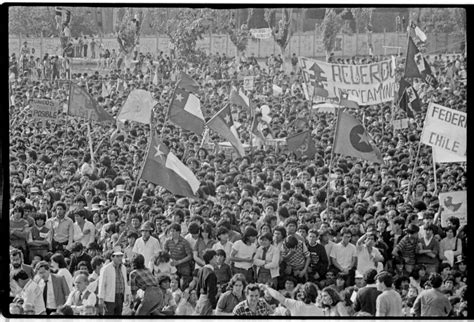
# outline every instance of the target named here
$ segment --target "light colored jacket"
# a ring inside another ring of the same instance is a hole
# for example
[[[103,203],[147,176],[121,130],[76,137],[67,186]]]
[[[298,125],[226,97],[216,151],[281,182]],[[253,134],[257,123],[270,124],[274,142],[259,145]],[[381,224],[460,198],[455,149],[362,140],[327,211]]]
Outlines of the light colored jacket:
[[[100,299],[104,299],[105,302],[115,302],[115,287],[116,281],[115,268],[112,262],[103,266],[100,272],[99,276],[99,280],[98,287],[99,285],[98,298]],[[130,284],[127,281],[126,267],[122,264],[121,269],[122,273],[125,284],[125,291],[124,295],[126,299],[126,296],[131,294]]]
[[[273,245],[270,245],[268,250],[266,254],[266,258],[264,259],[262,258],[263,254],[263,247],[261,246],[258,248],[254,257],[254,265],[257,265],[257,275],[260,267],[263,267],[270,270],[271,277],[274,278],[279,276],[280,251],[278,248]],[[270,262],[265,263],[269,260]]]

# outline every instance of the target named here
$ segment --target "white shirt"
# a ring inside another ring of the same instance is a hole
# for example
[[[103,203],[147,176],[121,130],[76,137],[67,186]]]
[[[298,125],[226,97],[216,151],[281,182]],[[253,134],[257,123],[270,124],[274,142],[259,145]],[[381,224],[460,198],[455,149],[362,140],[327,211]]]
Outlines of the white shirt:
[[[354,257],[356,257],[356,248],[353,244],[349,243],[345,246],[341,242],[334,245],[331,252],[330,257],[336,260],[339,265],[343,268],[348,270],[351,266],[353,256]]]
[[[61,276],[63,276],[69,288],[69,290],[72,290],[73,288],[73,284],[74,284],[72,275],[71,274],[68,269],[64,268],[60,268],[57,273],[56,275]]]
[[[79,300],[80,292],[76,289],[74,289],[69,295],[67,300],[65,304],[71,306],[75,314],[80,314],[82,309],[86,306],[95,306],[97,302],[97,298],[95,294],[93,292],[89,291],[90,292],[87,298],[88,299],[86,299],[82,301],[82,305],[79,306],[77,305]],[[84,293],[88,290],[87,289],[83,291],[82,297],[84,297]]]
[[[147,242],[143,241],[143,237],[138,238],[135,243],[132,252],[143,255],[145,260],[145,266],[149,269],[153,268],[151,267],[150,266],[150,262],[154,256],[159,254],[158,253],[162,250],[162,247],[160,243],[157,239],[152,236],[150,236]]]
[[[377,269],[377,265],[376,267],[374,260],[370,258],[374,258],[379,259],[379,260],[383,258],[380,252],[376,247],[372,247],[372,251],[370,255],[368,251],[367,246],[364,245],[357,249],[357,272],[355,272],[361,274],[359,275],[364,275],[369,269],[374,268],[372,269]]]
[[[51,274],[48,279],[47,286],[47,303],[45,303],[45,307],[48,309],[56,309],[57,307],[55,299],[54,294],[52,279]],[[41,291],[41,299],[43,299],[42,295],[44,290],[45,284],[44,280],[43,279],[40,281]]]
[[[73,238],[75,242],[77,241],[81,243],[83,246],[87,248],[95,239],[95,227],[93,223],[87,220],[85,220],[84,226],[82,230],[79,225],[75,222],[73,226],[74,230],[74,236]],[[88,234],[84,235],[82,231],[88,230],[90,231]]]
[[[232,249],[237,251],[237,253],[233,256],[241,258],[245,259],[246,258],[251,259],[252,257],[255,253],[257,248],[255,243],[254,243],[249,246],[242,241],[243,240],[239,240],[234,243]],[[248,269],[252,267],[253,263],[251,262],[235,262],[234,266],[238,268],[244,269]]]
[[[188,241],[191,247],[191,249],[194,249],[196,242],[197,244],[197,239],[194,239],[190,233],[189,233],[183,238]]]
[[[285,307],[290,311],[292,317],[293,316],[324,316],[324,314],[323,310],[318,307],[315,303],[307,304],[306,304],[302,301],[290,299],[286,298],[284,302]]]
[[[32,280],[30,280],[24,287],[20,295],[23,300],[24,300],[24,304],[32,304],[35,309],[35,314],[38,315],[45,311],[45,305],[43,300],[42,293],[43,288],[38,285],[37,283]]]

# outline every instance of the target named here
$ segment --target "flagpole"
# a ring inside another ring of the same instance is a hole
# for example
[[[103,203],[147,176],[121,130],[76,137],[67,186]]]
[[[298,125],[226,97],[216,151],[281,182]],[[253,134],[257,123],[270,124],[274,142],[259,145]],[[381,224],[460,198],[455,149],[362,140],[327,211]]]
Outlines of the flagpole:
[[[437,191],[437,183],[436,168],[436,164],[434,154],[434,149],[432,146],[432,155],[433,171],[434,179],[435,189],[434,193],[438,192]]]
[[[252,131],[254,124],[254,123],[256,120],[256,111],[254,111],[253,114],[254,114],[250,126],[249,136],[250,140],[250,162],[252,165],[253,161],[253,158],[254,148],[253,144]]]
[[[410,193],[412,185],[412,183],[414,179],[415,172],[418,161],[421,148],[421,138],[418,145],[418,148],[414,164],[412,172],[412,175],[409,184],[407,192],[406,200],[407,199]]]
[[[329,174],[327,185],[327,190],[326,211],[328,214],[329,210],[330,191],[330,184],[332,167],[334,156],[334,149],[336,141],[338,129],[339,129],[340,112],[339,109],[341,108],[337,108],[336,113],[335,128],[332,146],[331,151],[331,155],[329,165],[329,170],[328,174]]]
[[[89,146],[91,157],[91,163],[94,167],[95,162],[94,157],[93,143],[92,140],[91,132],[90,119],[87,123],[87,129],[89,141]]]

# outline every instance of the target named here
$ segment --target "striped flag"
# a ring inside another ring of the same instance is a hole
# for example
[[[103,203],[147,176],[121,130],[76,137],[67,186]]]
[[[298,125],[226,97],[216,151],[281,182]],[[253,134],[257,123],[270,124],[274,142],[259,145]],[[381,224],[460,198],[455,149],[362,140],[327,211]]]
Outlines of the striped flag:
[[[181,88],[177,88],[174,93],[174,95],[169,108],[169,117],[171,121],[182,128],[193,132],[199,135],[203,134],[205,123],[205,119],[202,112],[199,98],[193,94]]]
[[[245,151],[243,146],[239,138],[232,116],[230,106],[228,103],[225,107],[218,112],[207,122],[207,126],[212,130],[216,132],[230,142],[230,144],[234,147],[241,157],[245,156]]]
[[[196,197],[196,193],[200,185],[200,181],[196,178],[195,174],[174,155],[164,143],[157,139],[152,130],[151,137],[151,141],[145,163],[141,174],[141,178],[163,187],[175,195],[189,197]]]

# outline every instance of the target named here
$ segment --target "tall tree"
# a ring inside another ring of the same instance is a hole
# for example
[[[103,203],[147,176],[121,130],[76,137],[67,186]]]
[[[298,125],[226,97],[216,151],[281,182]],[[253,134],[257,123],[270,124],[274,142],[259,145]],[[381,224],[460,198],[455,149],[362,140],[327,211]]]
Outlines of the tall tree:
[[[332,8],[326,9],[324,18],[321,27],[323,38],[323,45],[325,49],[326,53],[326,58],[328,59],[332,51],[334,50],[336,38],[342,27],[344,23],[342,16],[347,12],[347,8],[336,14],[336,9]]]
[[[162,9],[150,11],[150,15],[157,18],[164,17],[165,21],[162,20],[155,23],[150,23],[150,27],[159,32],[165,33],[169,37],[170,41],[174,46],[177,54],[180,56],[186,57],[188,61],[193,61],[198,62],[199,58],[202,53],[196,46],[198,40],[203,39],[212,24],[213,14],[213,10],[205,8],[201,9],[181,8],[178,10],[163,12]]]
[[[281,8],[281,17],[278,23],[276,17],[277,9],[265,9],[264,18],[272,32],[273,39],[276,42],[280,49],[284,63],[287,61],[286,49],[288,45],[291,38],[292,32],[293,32],[291,28],[292,20],[293,8]]]
[[[253,8],[249,8],[246,23],[238,26],[237,20],[235,16],[235,10],[227,10],[224,13],[224,19],[220,19],[223,23],[223,31],[227,33],[232,43],[236,46],[237,52],[239,56],[246,50],[250,36],[249,27],[250,19],[252,18],[254,10]]]

